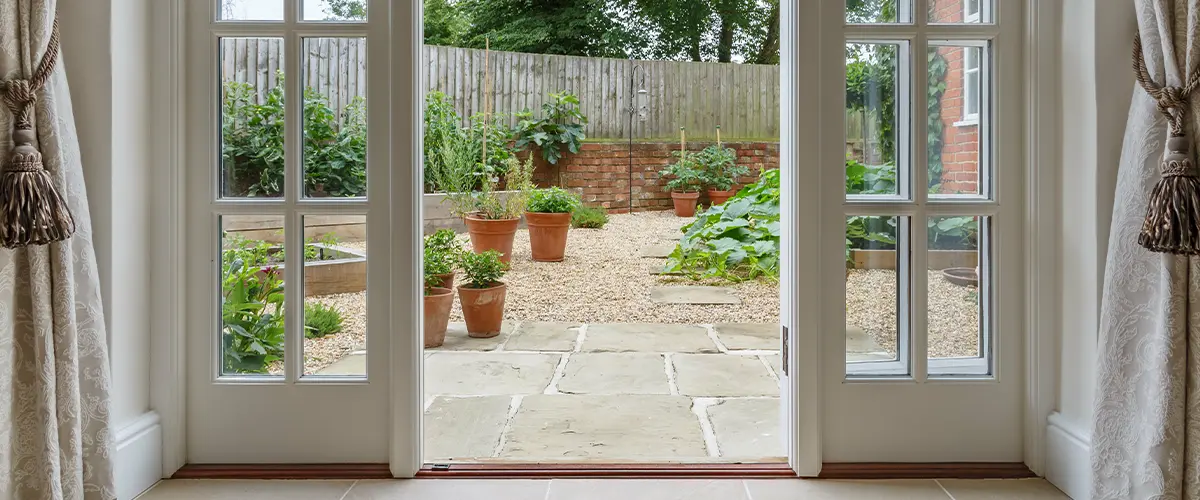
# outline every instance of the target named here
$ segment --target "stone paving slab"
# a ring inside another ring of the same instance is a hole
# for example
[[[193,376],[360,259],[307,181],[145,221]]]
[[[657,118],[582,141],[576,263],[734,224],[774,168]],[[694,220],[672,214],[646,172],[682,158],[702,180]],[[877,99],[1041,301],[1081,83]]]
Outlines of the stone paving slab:
[[[786,456],[780,432],[780,400],[776,397],[762,399],[728,399],[707,409],[717,440],[721,458],[757,458]]]
[[[316,372],[317,375],[354,375],[361,376],[366,375],[366,366],[367,358],[365,352],[355,352],[342,358],[330,365]]]
[[[656,243],[643,248],[639,253],[640,257],[647,258],[666,258],[673,252],[677,245],[677,242],[670,242]]]
[[[507,351],[570,351],[574,349],[579,333],[580,323],[546,322],[523,322],[513,333],[503,348]]]
[[[670,388],[665,369],[665,361],[663,355],[647,353],[573,353],[570,357],[566,365],[563,377],[558,383],[558,391],[570,394],[670,394]]]
[[[500,456],[507,459],[520,459],[573,461],[590,460],[676,461],[708,457],[703,435],[696,415],[691,412],[691,399],[680,396],[646,395],[534,395],[525,397],[510,424]]]
[[[699,304],[703,305],[724,304],[735,305],[741,303],[741,299],[735,295],[733,289],[725,287],[701,286],[688,286],[658,286],[651,289],[650,298],[652,302],[670,304]]]
[[[540,394],[547,387],[553,376],[561,355],[557,354],[525,353],[463,353],[441,352],[432,354],[425,362],[425,389],[427,394],[444,395],[503,395]]]
[[[719,340],[730,350],[779,350],[781,345],[781,330],[779,324],[765,323],[738,323],[736,324],[720,324],[714,325],[714,330]]]
[[[672,356],[676,381],[680,394],[701,397],[762,396],[777,396],[781,393],[778,382],[772,378],[768,370],[756,356],[750,356],[719,354],[677,354]]]
[[[514,321],[503,321],[501,333],[495,337],[483,339],[469,337],[464,322],[453,322],[449,323],[446,337],[443,346],[427,349],[427,351],[490,351],[496,349],[506,340],[518,323]]]
[[[485,458],[494,456],[507,420],[512,397],[508,396],[458,397],[444,397],[438,396],[425,412],[424,427],[424,461]]]
[[[668,271],[665,266],[660,267],[657,266],[650,268],[649,273],[651,275],[660,276],[681,276],[684,274],[681,272]]]
[[[768,355],[764,357],[772,369],[775,375],[781,378],[783,377],[782,366],[782,359],[781,355],[775,354],[777,355]]]
[[[606,324],[589,324],[581,350],[595,352],[718,352],[717,347],[708,336],[707,331],[704,327],[693,325],[634,323],[608,323]]]

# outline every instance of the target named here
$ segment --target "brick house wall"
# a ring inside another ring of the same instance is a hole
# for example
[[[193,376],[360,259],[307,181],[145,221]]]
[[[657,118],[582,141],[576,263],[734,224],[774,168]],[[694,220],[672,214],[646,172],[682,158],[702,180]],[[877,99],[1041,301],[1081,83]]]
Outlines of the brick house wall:
[[[658,172],[674,161],[672,153],[680,148],[678,142],[638,142],[632,143],[615,142],[611,143],[584,143],[579,154],[568,154],[556,165],[549,165],[538,154],[535,158],[534,180],[540,187],[557,186],[582,189],[584,203],[589,206],[604,207],[615,213],[634,211],[664,210],[672,207],[671,196]],[[738,185],[743,186],[755,182],[761,169],[779,168],[779,144],[759,142],[725,142],[723,146],[735,149],[738,164],[749,168],[750,174],[738,179]],[[714,143],[697,142],[688,144],[689,151],[699,151]],[[706,195],[701,194],[701,204],[706,202]],[[630,184],[632,169],[632,191]]]
[[[979,127],[978,122],[964,121],[965,53],[968,49],[961,47],[937,47],[937,52],[947,61],[948,67],[945,77],[946,89],[941,99],[941,119],[943,126],[943,145],[942,154],[943,168],[941,194],[967,193],[979,193],[980,156]],[[930,20],[934,22],[959,23],[964,21],[965,12],[964,5],[965,0],[932,0]]]

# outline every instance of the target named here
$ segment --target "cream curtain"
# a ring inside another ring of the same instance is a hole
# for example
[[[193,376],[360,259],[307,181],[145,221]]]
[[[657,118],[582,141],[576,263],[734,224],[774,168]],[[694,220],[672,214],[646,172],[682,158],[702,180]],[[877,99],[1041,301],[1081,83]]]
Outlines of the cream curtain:
[[[45,166],[53,174],[78,223],[76,235],[63,243],[0,252],[0,497],[18,500],[115,499],[112,465],[112,436],[109,426],[109,363],[101,299],[80,155],[64,65],[61,60],[34,107],[36,131]],[[0,0],[0,80],[30,76],[47,45],[56,9],[56,0]],[[7,158],[12,146],[9,134],[13,119],[6,109],[0,112],[0,157]]]
[[[1138,246],[1137,240],[1151,190],[1159,178],[1158,163],[1164,147],[1167,122],[1157,111],[1155,101],[1140,88],[1135,88],[1122,149],[1104,283],[1100,323],[1098,373],[1092,440],[1093,500],[1200,499],[1200,258],[1152,253]],[[1134,0],[1145,59],[1154,81],[1174,86],[1182,86],[1181,70],[1190,74],[1200,63],[1200,0]],[[1200,144],[1200,98],[1192,94],[1187,125],[1193,144]]]

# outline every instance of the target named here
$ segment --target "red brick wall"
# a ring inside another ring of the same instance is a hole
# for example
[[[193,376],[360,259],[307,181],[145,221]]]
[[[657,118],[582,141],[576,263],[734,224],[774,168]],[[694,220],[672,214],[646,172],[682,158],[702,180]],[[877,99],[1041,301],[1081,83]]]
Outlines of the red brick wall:
[[[534,180],[541,187],[557,185],[567,188],[581,188],[585,205],[605,207],[612,212],[642,211],[669,209],[672,205],[670,194],[664,187],[665,181],[659,177],[659,171],[675,160],[670,152],[679,150],[679,143],[661,142],[635,143],[631,146],[627,143],[585,143],[578,154],[568,154],[556,165],[550,165],[537,156]],[[735,149],[738,164],[750,169],[750,174],[737,180],[741,186],[756,182],[760,168],[779,168],[779,143],[743,142],[725,142],[724,146]],[[690,151],[699,151],[713,143],[696,142],[687,144]],[[629,199],[631,162],[632,166],[632,205]],[[701,202],[705,201],[706,195],[701,194]]]
[[[946,88],[941,100],[941,118],[943,125],[943,143],[942,156],[943,168],[941,194],[979,193],[979,125],[974,123],[963,123],[964,90],[964,47],[940,47],[936,50],[947,62],[948,66],[945,78]],[[931,20],[935,22],[958,23],[963,22],[964,16],[963,0],[932,0],[931,11]]]

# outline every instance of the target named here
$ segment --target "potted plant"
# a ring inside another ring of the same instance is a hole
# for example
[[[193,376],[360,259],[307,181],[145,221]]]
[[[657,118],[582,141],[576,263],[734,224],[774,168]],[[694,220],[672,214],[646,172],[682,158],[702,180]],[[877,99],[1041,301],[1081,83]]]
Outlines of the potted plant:
[[[424,266],[425,274],[431,276],[434,281],[426,283],[430,286],[444,288],[453,290],[455,273],[454,268],[462,248],[457,236],[451,229],[440,229],[432,234],[424,237]]]
[[[452,204],[451,212],[463,218],[471,240],[473,251],[479,253],[489,250],[496,250],[505,264],[510,262],[513,241],[532,183],[533,163],[531,157],[523,164],[514,157],[506,157],[502,173],[485,162],[479,164],[454,141],[447,141],[441,152],[443,166],[439,183],[446,192],[447,198]],[[502,180],[508,191],[498,191]]]
[[[457,287],[468,335],[475,338],[487,338],[494,337],[500,333],[504,315],[504,308],[506,293],[506,285],[499,281],[507,272],[507,264],[502,261],[500,253],[494,250],[488,250],[481,253],[467,252],[460,255],[460,267],[464,273],[464,282]]]
[[[660,172],[661,177],[670,177],[665,187],[671,192],[675,215],[679,217],[694,217],[699,196],[699,191],[703,184],[703,180],[694,158],[683,151],[676,154],[680,159]]]
[[[423,312],[424,324],[423,335],[425,348],[439,347],[444,343],[453,301],[453,290],[444,286],[445,277],[437,272],[443,269],[438,264],[443,256],[437,249],[426,246],[424,252],[425,261],[424,276],[424,308]],[[436,263],[431,267],[430,262]]]
[[[581,204],[579,197],[572,193],[557,187],[534,190],[529,198],[525,215],[529,233],[532,260],[542,262],[555,262],[564,260],[566,244],[573,213]]]
[[[721,205],[736,193],[737,177],[748,174],[749,170],[745,167],[736,163],[737,158],[734,148],[725,148],[719,143],[709,146],[697,154],[697,162],[703,171],[704,182],[708,187],[707,192],[711,205]]]

